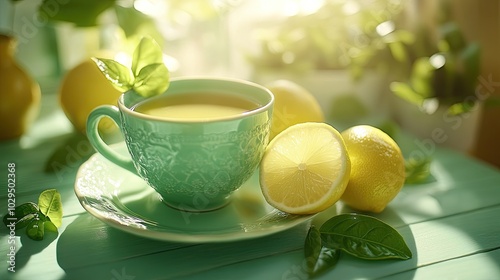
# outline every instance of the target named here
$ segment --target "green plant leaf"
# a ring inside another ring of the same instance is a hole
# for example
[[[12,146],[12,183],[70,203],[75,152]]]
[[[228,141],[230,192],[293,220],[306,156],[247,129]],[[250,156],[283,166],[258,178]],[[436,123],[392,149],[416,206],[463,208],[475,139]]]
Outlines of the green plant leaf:
[[[421,106],[424,100],[424,98],[414,91],[408,84],[399,82],[392,82],[390,86],[391,91],[398,96],[403,99],[415,105],[420,106]]]
[[[111,82],[116,89],[122,92],[128,91],[132,88],[134,79],[132,73],[129,68],[125,66],[118,62],[111,59],[99,58],[92,58],[106,78]]]
[[[57,227],[56,227],[52,221],[48,220],[47,220],[45,221],[44,222],[44,229],[47,231],[49,231],[57,233],[58,231]]]
[[[460,58],[463,63],[464,79],[465,88],[462,89],[465,96],[474,94],[477,83],[478,78],[481,72],[481,49],[478,43],[469,43],[463,50],[460,54]]]
[[[38,10],[41,17],[56,21],[60,21],[72,23],[79,27],[87,27],[96,26],[98,22],[97,19],[104,11],[115,5],[116,0],[66,0],[62,3],[51,0],[43,0]]]
[[[392,42],[388,43],[388,46],[390,50],[392,55],[395,59],[396,61],[403,62],[407,61],[408,57],[408,56],[407,52],[403,43],[398,41],[394,41],[396,42]]]
[[[133,7],[125,7],[117,5],[114,7],[117,18],[119,26],[121,27],[127,37],[131,36],[138,33],[139,28],[144,24],[153,22],[151,18],[143,13],[137,10]]]
[[[434,67],[430,62],[428,57],[423,57],[416,60],[413,65],[411,76],[411,86],[415,92],[419,94],[423,98],[432,97],[434,94],[432,87],[432,83],[434,75],[436,69]]]
[[[424,158],[420,159],[410,158],[405,162],[406,176],[405,183],[410,184],[417,184],[422,182],[426,180],[430,175],[430,167],[432,160],[429,156],[429,158]]]
[[[41,213],[50,219],[55,226],[58,227],[62,224],[63,209],[62,208],[61,195],[57,190],[53,189],[43,191],[40,195],[38,204]]]
[[[33,219],[28,225],[26,231],[27,236],[32,239],[38,241],[43,240],[45,227],[44,226],[44,221],[40,219]]]
[[[3,223],[8,227],[11,222],[15,222],[16,226],[16,230],[25,227],[27,224],[35,215],[39,211],[38,207],[35,203],[31,202],[27,202],[16,207],[13,212],[8,212],[3,218]]]
[[[448,114],[453,116],[462,114],[467,113],[473,110],[476,103],[474,102],[463,102],[461,103],[457,103],[450,106],[447,111]]]
[[[463,34],[458,25],[454,22],[447,22],[440,27],[440,30],[441,36],[448,44],[451,52],[457,52],[464,48],[467,44],[466,40]]]
[[[159,45],[150,37],[143,37],[140,42],[134,51],[132,61],[132,72],[135,77],[139,77],[140,73],[143,68],[149,65],[156,64],[163,64],[163,54],[161,49]]]
[[[167,89],[169,85],[169,72],[166,66],[162,62],[148,65],[142,68],[135,80],[134,86],[134,90],[139,94],[145,97],[148,97],[163,93]]]
[[[307,271],[310,276],[318,275],[330,268],[335,266],[339,259],[340,253],[341,251],[322,246],[321,236],[319,230],[312,225],[308,232],[305,243],[304,250],[304,255],[306,262],[307,267]]]
[[[325,247],[342,250],[358,258],[373,260],[382,259],[408,259],[412,257],[412,253],[406,244],[402,236],[393,228],[387,224],[375,218],[365,215],[350,213],[352,214],[342,214],[334,217],[325,222],[320,228],[321,238]]]

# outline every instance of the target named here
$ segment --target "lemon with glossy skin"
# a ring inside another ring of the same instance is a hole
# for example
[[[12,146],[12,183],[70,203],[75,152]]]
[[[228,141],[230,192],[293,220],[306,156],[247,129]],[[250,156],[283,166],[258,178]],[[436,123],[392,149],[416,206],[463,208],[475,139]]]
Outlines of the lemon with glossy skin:
[[[358,125],[350,128],[342,132],[342,136],[345,142],[351,162],[351,173],[349,182],[345,191],[342,196],[341,200],[352,208],[363,211],[378,213],[383,211],[388,203],[399,193],[404,184],[405,178],[405,162],[400,149],[396,142],[389,136],[378,128],[366,125]]]
[[[268,203],[281,211],[294,214],[312,214],[327,209],[338,201],[345,190],[349,177],[351,164],[343,141],[339,132],[329,125],[324,123],[303,123],[291,126],[275,137],[267,147],[260,165],[260,183],[263,195]]]
[[[65,114],[76,129],[84,134],[86,133],[86,127],[87,117],[93,109],[101,105],[116,105],[121,92],[115,89],[112,85],[104,76],[94,62],[90,58],[85,60],[70,70],[68,72],[63,79],[59,92],[59,102]],[[109,119],[102,119],[99,125],[99,129],[104,132],[110,132],[116,129],[116,125]]]
[[[272,139],[281,132],[292,125],[307,122],[324,122],[325,118],[321,108],[314,96],[304,88],[294,82],[287,80],[278,80],[265,85],[273,94],[275,98],[272,123],[271,124],[270,139]]]

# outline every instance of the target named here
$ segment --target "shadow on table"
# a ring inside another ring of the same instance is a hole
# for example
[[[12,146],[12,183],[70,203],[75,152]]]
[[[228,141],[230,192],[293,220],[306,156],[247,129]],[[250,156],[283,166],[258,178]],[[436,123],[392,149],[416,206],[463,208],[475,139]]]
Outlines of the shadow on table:
[[[174,279],[188,275],[200,276],[200,273],[221,267],[291,251],[301,250],[307,231],[307,223],[298,226],[282,232],[255,239],[223,243],[188,244],[158,241],[140,237],[112,228],[90,215],[84,214],[69,224],[58,240],[57,249],[57,261],[59,265],[66,273],[65,279],[155,279]]]
[[[54,241],[57,237],[57,233],[53,232],[45,231],[43,240],[37,241],[31,239],[25,234],[26,229],[24,228],[16,231],[16,236],[20,236],[20,241],[15,247],[19,247],[21,248],[16,252],[15,257],[15,267],[16,271],[21,270],[29,261],[31,257],[41,252]],[[9,233],[5,226],[0,226],[0,235],[8,235]],[[20,247],[19,243],[22,245]],[[11,246],[10,244],[7,246]]]

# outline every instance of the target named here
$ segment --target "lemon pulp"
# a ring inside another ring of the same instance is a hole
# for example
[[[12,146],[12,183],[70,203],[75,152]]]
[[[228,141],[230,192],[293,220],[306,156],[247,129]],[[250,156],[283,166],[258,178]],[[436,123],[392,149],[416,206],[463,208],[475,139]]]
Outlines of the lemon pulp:
[[[260,166],[260,181],[263,194],[269,204],[282,211],[295,214],[310,214],[319,212],[333,205],[343,193],[349,179],[350,169],[350,162],[345,145],[339,132],[327,124],[323,123],[304,123],[291,126],[282,132],[269,143]]]

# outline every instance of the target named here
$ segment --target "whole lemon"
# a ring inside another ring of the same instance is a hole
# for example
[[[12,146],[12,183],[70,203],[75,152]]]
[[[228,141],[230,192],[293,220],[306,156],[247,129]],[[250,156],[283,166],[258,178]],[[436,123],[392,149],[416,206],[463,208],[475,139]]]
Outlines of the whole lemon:
[[[347,148],[348,153],[351,161],[351,173],[348,185],[341,198],[342,201],[351,207],[358,210],[377,213],[382,212],[390,201],[399,193],[405,182],[405,162],[400,149],[396,142],[389,136],[378,128],[366,125],[360,125],[349,128],[341,133]]]
[[[90,58],[85,60],[67,72],[62,82],[59,92],[59,102],[66,116],[77,130],[85,134],[87,117],[93,109],[101,105],[116,105],[118,98],[121,94],[104,76],[96,65]],[[99,129],[105,132],[113,131],[116,126],[108,119],[104,119],[100,122]]]
[[[275,100],[270,135],[270,139],[272,139],[282,131],[291,126],[299,123],[312,122],[324,122],[325,118],[320,106],[314,96],[304,88],[294,82],[287,80],[278,80],[265,85],[274,94]]]

